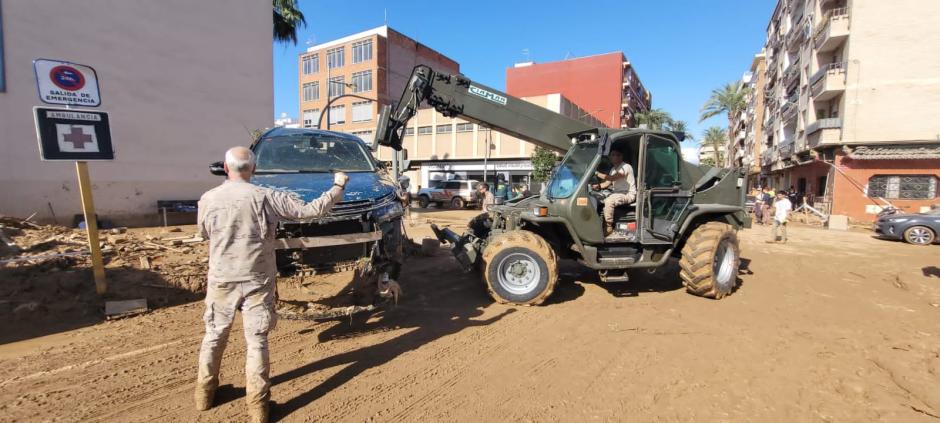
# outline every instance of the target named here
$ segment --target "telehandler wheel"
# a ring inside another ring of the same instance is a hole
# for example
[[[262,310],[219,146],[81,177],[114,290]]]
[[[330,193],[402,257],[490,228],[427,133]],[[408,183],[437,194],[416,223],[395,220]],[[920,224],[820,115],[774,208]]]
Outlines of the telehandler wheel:
[[[520,305],[537,305],[542,303],[552,294],[558,279],[556,254],[541,236],[525,230],[517,230],[493,236],[483,252],[483,279],[492,298],[499,303],[508,303]]]
[[[680,267],[680,275],[683,284],[689,293],[709,298],[718,299],[730,294],[736,284],[740,260],[738,241],[734,229],[730,225],[719,222],[709,222],[697,227],[691,234],[681,252]]]

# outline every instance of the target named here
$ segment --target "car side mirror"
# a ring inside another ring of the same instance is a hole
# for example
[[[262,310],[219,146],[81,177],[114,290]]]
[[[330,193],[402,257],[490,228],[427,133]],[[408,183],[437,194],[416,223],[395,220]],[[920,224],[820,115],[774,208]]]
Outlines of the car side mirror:
[[[226,174],[222,160],[211,164],[209,166],[210,173],[214,175],[225,176]]]

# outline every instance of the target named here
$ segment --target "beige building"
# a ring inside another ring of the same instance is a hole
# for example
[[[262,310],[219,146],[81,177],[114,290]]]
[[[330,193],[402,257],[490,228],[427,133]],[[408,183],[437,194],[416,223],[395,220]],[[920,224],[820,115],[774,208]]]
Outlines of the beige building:
[[[310,47],[298,59],[300,106],[300,125],[306,128],[320,128],[352,133],[367,141],[371,141],[376,125],[376,119],[381,106],[397,102],[415,66],[419,64],[428,65],[435,69],[451,73],[459,73],[459,66],[456,62],[432,49],[386,26],[382,26]],[[330,99],[335,98],[328,111],[326,106]]]
[[[481,180],[491,180],[494,172],[501,174],[514,183],[531,184],[530,175],[532,170],[530,157],[535,148],[533,144],[461,119],[445,117],[431,108],[422,108],[409,123],[403,138],[403,145],[415,169],[407,173],[411,181],[412,190],[417,190],[417,186],[428,187],[436,181],[455,178]],[[554,94],[522,98],[525,100],[564,115],[595,126],[604,126],[601,122],[560,94]],[[381,160],[390,160],[392,150],[381,146],[376,156]]]
[[[728,158],[732,165],[747,168],[748,172],[749,186],[759,185],[759,177],[761,170],[761,155],[764,143],[763,125],[759,124],[763,122],[765,109],[764,104],[764,86],[766,78],[766,63],[765,56],[763,51],[752,58],[750,70],[743,75],[740,84],[748,89],[746,101],[746,106],[730,131],[730,137],[733,154]]]
[[[221,178],[209,174],[208,164],[222,159],[227,146],[250,144],[250,130],[269,126],[273,108],[271,3],[248,0],[169,0],[156,2],[141,0],[88,0],[77,2],[66,0],[2,1],[0,82],[0,143],[0,213],[25,217],[35,213],[38,219],[71,225],[73,216],[82,212],[73,162],[41,162],[31,110],[39,103],[32,63],[37,58],[66,60],[95,67],[100,85],[101,106],[95,109],[109,112],[116,160],[89,164],[98,216],[122,224],[157,223],[157,200],[196,200],[206,190],[219,183]]]
[[[940,106],[940,57],[936,51],[940,41],[940,33],[935,28],[936,17],[940,15],[940,2],[915,0],[877,1],[847,0],[780,0],[767,27],[764,119],[753,124],[762,126],[763,134],[761,158],[763,177],[771,186],[787,189],[792,187],[820,208],[858,220],[870,220],[886,201],[909,211],[917,211],[937,201],[937,183],[940,174],[940,120],[935,119]]]

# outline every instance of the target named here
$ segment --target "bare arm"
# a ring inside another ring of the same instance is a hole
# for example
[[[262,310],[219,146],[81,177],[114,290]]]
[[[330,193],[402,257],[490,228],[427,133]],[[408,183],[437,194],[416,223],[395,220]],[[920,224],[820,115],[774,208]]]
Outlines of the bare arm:
[[[325,192],[318,198],[309,202],[305,202],[299,198],[289,193],[281,191],[273,190],[268,194],[268,202],[275,213],[280,217],[285,219],[298,220],[308,219],[320,217],[325,215],[331,210],[334,205],[342,199],[343,195],[343,188],[334,185],[331,189]]]

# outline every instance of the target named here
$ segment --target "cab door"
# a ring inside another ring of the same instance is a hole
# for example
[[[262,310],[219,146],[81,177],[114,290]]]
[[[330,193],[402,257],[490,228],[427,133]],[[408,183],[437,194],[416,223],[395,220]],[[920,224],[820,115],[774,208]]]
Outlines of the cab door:
[[[676,141],[655,135],[646,135],[642,143],[637,207],[640,231],[639,238],[643,244],[672,244],[679,230],[679,223],[686,212],[693,196],[690,191],[682,190],[682,184],[680,166],[681,158],[679,145]]]

